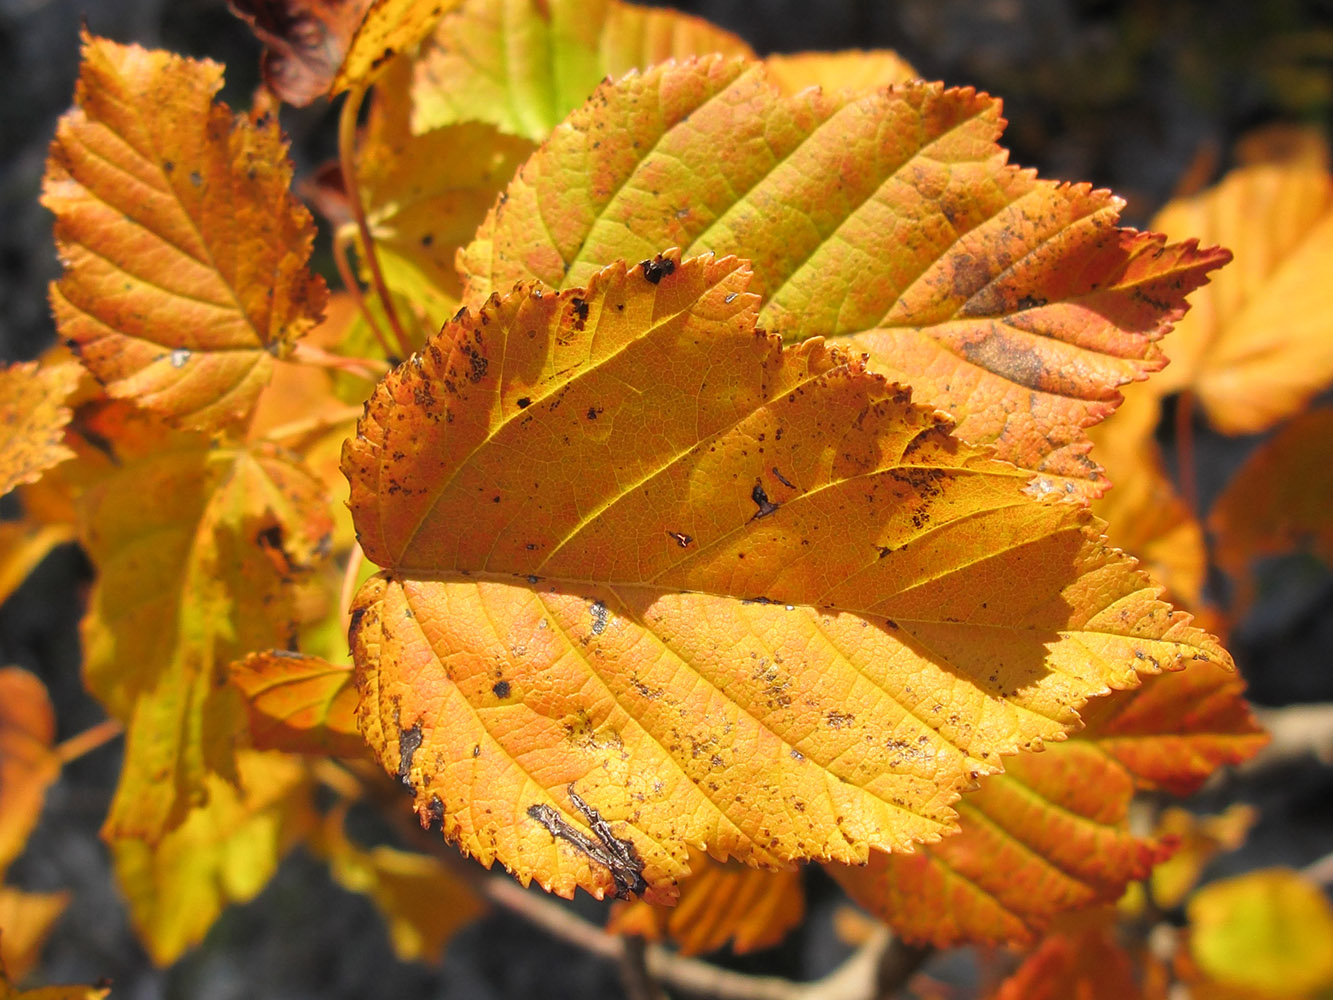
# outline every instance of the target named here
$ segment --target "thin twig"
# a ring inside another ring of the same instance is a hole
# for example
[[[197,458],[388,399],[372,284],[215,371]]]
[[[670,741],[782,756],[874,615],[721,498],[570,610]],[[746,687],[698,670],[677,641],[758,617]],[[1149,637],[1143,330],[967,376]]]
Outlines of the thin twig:
[[[55,747],[55,755],[62,766],[104,745],[123,733],[123,727],[118,719],[108,718],[63,741]]]
[[[1285,765],[1311,756],[1328,766],[1333,766],[1333,704],[1321,703],[1286,706],[1281,708],[1255,708],[1254,713],[1258,722],[1271,735],[1270,743],[1239,769],[1242,773],[1254,773]]]
[[[363,412],[363,406],[349,404],[345,407],[335,411],[295,420],[271,429],[264,434],[265,439],[272,442],[305,437],[315,432],[324,430],[359,418]]]
[[[345,287],[352,295],[359,312],[384,352],[386,358],[393,358],[397,356],[381,326],[371,311],[350,264],[349,255],[354,238],[353,233],[344,229],[334,234],[333,256]]]
[[[349,93],[342,107],[339,122],[339,156],[345,188],[361,242],[361,253],[372,278],[372,282],[398,343],[400,356],[405,358],[412,353],[411,343],[402,326],[380,267],[356,177],[355,155],[357,119],[366,91],[365,86],[357,86]]]
[[[379,359],[350,357],[327,351],[300,340],[295,346],[291,356],[293,361],[345,373],[374,382],[379,380],[391,368],[387,361]]]

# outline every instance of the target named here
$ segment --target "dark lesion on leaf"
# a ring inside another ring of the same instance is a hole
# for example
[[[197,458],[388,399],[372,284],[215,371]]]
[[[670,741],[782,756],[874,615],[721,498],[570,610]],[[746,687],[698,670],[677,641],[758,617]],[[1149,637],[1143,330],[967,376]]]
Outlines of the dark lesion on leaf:
[[[396,777],[401,783],[410,788],[411,784],[410,775],[414,756],[424,740],[420,720],[409,729],[401,730],[399,739],[400,759]]]
[[[652,284],[656,285],[665,277],[673,273],[677,266],[675,260],[659,254],[655,258],[643,260],[640,264],[645,279]]]
[[[571,804],[581,814],[595,836],[596,841],[575,828],[556,809],[544,804],[534,804],[527,809],[528,816],[542,824],[553,837],[564,840],[593,861],[607,868],[615,885],[617,898],[628,899],[633,894],[641,894],[648,888],[643,876],[644,863],[630,839],[617,837],[608,822],[601,817],[599,811],[580,797],[571,784],[566,790]]]
[[[758,508],[757,512],[752,516],[752,520],[761,519],[774,513],[779,509],[780,505],[770,501],[761,483],[756,481],[751,493],[751,498]]]

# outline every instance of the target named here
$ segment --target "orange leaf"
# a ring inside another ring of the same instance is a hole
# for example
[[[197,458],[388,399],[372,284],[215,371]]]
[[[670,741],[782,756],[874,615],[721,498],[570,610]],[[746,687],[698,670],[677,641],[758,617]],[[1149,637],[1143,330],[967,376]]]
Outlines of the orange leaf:
[[[59,775],[60,763],[52,751],[55,728],[54,713],[44,686],[35,675],[16,667],[0,667],[0,876],[23,849],[40,815],[46,789]]]
[[[487,122],[512,135],[540,141],[571,111],[583,103],[605,77],[615,78],[656,63],[715,52],[730,55],[754,55],[744,41],[704,20],[671,10],[649,8],[613,0],[466,0],[442,19],[416,61],[412,95],[412,127],[417,134],[464,121]]]
[[[1131,958],[1116,941],[1113,930],[1105,927],[1091,927],[1071,932],[1051,934],[998,989],[992,1000],[1133,1000],[1145,996],[1136,979]]]
[[[0,969],[5,970],[17,980],[21,980],[37,964],[44,944],[55,924],[69,903],[70,894],[66,892],[46,893],[29,893],[7,886],[0,886],[0,941]]]
[[[862,862],[870,848],[897,849],[953,830],[952,798],[1005,753],[1062,737],[1086,697],[1195,657],[1229,662],[1223,650],[1163,604],[1078,508],[1026,498],[1023,474],[949,437],[943,417],[912,405],[906,393],[816,340],[788,350],[754,328],[758,306],[745,265],[734,259],[662,257],[595,275],[588,288],[553,294],[526,287],[452,323],[379,386],[344,457],[357,533],[369,559],[386,568],[354,600],[352,640],[362,694],[360,728],[382,763],[414,788],[417,811],[487,865],[494,859],[560,893],[635,890],[656,901],[670,898],[691,846],[767,866],[810,857]]]
[[[906,940],[946,947],[962,943],[1026,943],[1061,912],[1116,900],[1128,882],[1143,877],[1170,852],[1158,843],[1131,835],[1124,825],[1134,786],[1128,774],[1092,744],[1076,739],[1035,754],[1022,754],[1006,763],[1006,773],[986,779],[957,805],[963,832],[911,855],[872,854],[867,869],[828,866],[828,870],[858,903],[887,922]]]
[[[1333,567],[1333,519],[1328,515],[1333,504],[1333,407],[1323,407],[1300,415],[1254,452],[1233,478],[1209,515],[1209,526],[1216,538],[1216,557],[1219,566],[1231,576],[1238,589],[1235,605],[1244,610],[1253,600],[1252,564],[1261,557],[1304,550],[1311,551],[1327,564]]]
[[[382,845],[365,849],[351,842],[344,830],[345,809],[336,809],[327,816],[314,843],[314,849],[328,860],[332,877],[347,890],[369,896],[388,923],[390,941],[396,955],[403,960],[440,961],[444,946],[457,930],[480,915],[484,905],[439,859]]]
[[[104,833],[157,840],[206,794],[207,774],[232,775],[235,736],[243,727],[240,698],[225,682],[225,665],[253,650],[290,646],[297,626],[292,582],[318,560],[332,523],[325,508],[327,488],[287,455],[264,443],[244,448],[218,448],[200,435],[138,425],[133,417],[129,425],[109,429],[106,438],[118,445],[118,465],[82,497],[81,540],[100,573],[83,626],[86,684],[127,730],[125,765]]]
[[[64,428],[72,416],[65,402],[78,385],[80,370],[77,365],[67,364],[41,368],[34,362],[0,368],[0,495],[5,494],[19,484],[35,482],[48,469],[74,456],[63,442]]]
[[[800,870],[768,871],[753,869],[734,862],[717,862],[695,851],[690,858],[692,874],[681,882],[679,902],[672,908],[657,907],[642,900],[619,904],[614,908],[606,930],[619,934],[635,934],[657,941],[668,934],[685,956],[717,951],[729,943],[737,955],[775,946],[803,920],[805,907]]]
[[[460,0],[371,0],[364,17],[356,28],[346,54],[333,80],[331,94],[336,95],[347,89],[368,87],[387,63],[397,54],[412,49],[433,29],[443,15],[457,6]]]
[[[112,841],[111,848],[117,878],[129,905],[130,917],[152,960],[165,966],[200,941],[226,905],[253,899],[269,880],[281,858],[314,821],[304,769],[296,760],[282,755],[242,751],[238,756],[239,788],[215,777],[210,778],[206,804],[190,810],[180,823],[155,843],[129,837]]]
[[[253,653],[230,666],[231,682],[242,692],[250,721],[250,735],[256,749],[342,757],[357,757],[366,754],[366,746],[355,724],[356,698],[351,667],[335,665],[317,657],[272,650]]]
[[[1168,910],[1180,906],[1197,882],[1205,867],[1217,854],[1238,849],[1259,816],[1255,807],[1239,803],[1231,806],[1221,815],[1201,816],[1180,808],[1171,808],[1163,811],[1158,823],[1157,836],[1174,838],[1179,843],[1171,857],[1154,868],[1151,877],[1152,900],[1159,909]]]
[[[1236,255],[1236,266],[1225,269],[1212,286],[1194,300],[1194,311],[1177,327],[1166,347],[1172,362],[1154,388],[1161,395],[1189,389],[1196,393],[1214,426],[1228,434],[1257,433],[1299,410],[1333,379],[1333,320],[1326,306],[1324,289],[1333,278],[1333,181],[1322,139],[1313,143],[1277,144],[1262,151],[1261,158],[1231,171],[1218,185],[1198,195],[1170,203],[1153,219],[1152,227],[1175,237],[1185,233],[1229,246]]]
[[[1194,662],[1184,671],[1147,677],[1139,689],[1093,699],[1082,711],[1087,727],[1068,743],[1008,761],[1005,774],[987,779],[959,804],[962,833],[910,856],[872,854],[868,869],[828,868],[851,896],[909,940],[928,941],[940,947],[969,942],[1026,942],[1061,911],[1115,900],[1130,881],[1141,878],[1169,853],[1164,844],[1131,835],[1124,823],[1135,786],[1161,787],[1187,795],[1221,764],[1239,762],[1266,743],[1241,696],[1244,684],[1234,673],[1207,662]]]
[[[809,87],[818,86],[831,90],[865,91],[904,83],[921,77],[914,68],[896,53],[884,50],[849,50],[837,52],[810,52],[768,55],[764,62],[775,83],[786,93],[795,94]]]
[[[246,417],[271,374],[273,360],[318,319],[328,296],[323,281],[306,268],[315,230],[308,213],[288,192],[291,170],[276,121],[256,126],[211,99],[223,83],[221,66],[86,36],[75,107],[60,119],[48,164],[42,202],[56,214],[55,237],[67,271],[50,293],[60,332],[75,343],[83,361],[115,397],[130,398],[185,427],[212,430],[231,427]]]
[[[1255,755],[1268,741],[1268,735],[1257,725],[1243,696],[1245,685],[1240,676],[1211,663],[1198,662],[1182,672],[1150,678],[1135,692],[1114,694],[1090,702],[1082,713],[1086,727],[1078,738],[1093,741],[1123,767],[1140,787],[1163,789],[1180,796],[1193,794],[1218,767],[1237,764]]]
[[[261,65],[265,83],[281,100],[296,106],[305,106],[328,92],[355,32],[373,0],[228,0],[232,11],[246,21],[265,47]]]
[[[577,286],[614,259],[641,260],[674,245],[687,256],[711,251],[753,258],[757,290],[765,299],[759,325],[791,342],[813,335],[836,337],[852,350],[870,352],[871,368],[912,387],[917,399],[951,412],[965,441],[995,445],[997,455],[1039,475],[1036,491],[1096,495],[1106,486],[1087,452],[1084,427],[1106,417],[1119,402],[1118,386],[1156,371],[1164,363],[1154,342],[1184,310],[1184,297],[1229,255],[1113,226],[1122,203],[1107,192],[1043,181],[1006,163],[1006,152],[995,143],[1002,124],[999,102],[983,94],[919,82],[861,95],[810,90],[784,97],[761,64],[712,57],[662,66],[602,87],[524,166],[461,259],[467,305],[533,277],[558,288]]]

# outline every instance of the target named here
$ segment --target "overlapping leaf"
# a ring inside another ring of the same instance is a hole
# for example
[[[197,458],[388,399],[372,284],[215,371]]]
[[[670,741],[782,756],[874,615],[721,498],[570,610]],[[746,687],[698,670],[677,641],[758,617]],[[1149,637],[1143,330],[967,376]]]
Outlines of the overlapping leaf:
[[[999,102],[981,93],[919,82],[861,95],[813,90],[783,97],[761,64],[712,57],[654,69],[601,88],[524,166],[463,258],[468,304],[521,280],[535,278],[558,288],[576,286],[614,259],[641,260],[674,245],[689,255],[710,251],[753,258],[758,292],[766,299],[759,324],[791,341],[814,335],[833,337],[871,356],[871,368],[912,386],[917,398],[951,412],[965,441],[995,444],[998,455],[1041,475],[1038,490],[1097,494],[1104,487],[1082,430],[1115,409],[1118,386],[1162,367],[1155,341],[1184,310],[1184,297],[1228,256],[1114,226],[1121,203],[1107,192],[1043,181],[1010,165],[996,141],[1001,125]]]
[[[44,945],[51,931],[70,901],[69,892],[41,893],[27,892],[7,886],[0,886],[0,969],[6,970],[16,980],[22,980],[37,963]],[[0,997],[3,989],[0,985]]]
[[[836,52],[810,52],[768,55],[764,61],[772,79],[785,93],[794,94],[814,85],[835,90],[865,91],[903,83],[919,78],[920,74],[908,63],[894,52],[885,50],[849,50]]]
[[[1256,433],[1299,411],[1313,395],[1333,381],[1333,325],[1323,292],[1333,277],[1333,180],[1323,139],[1267,133],[1241,151],[1248,162],[1229,173],[1217,186],[1193,197],[1172,202],[1153,219],[1153,227],[1174,236],[1186,233],[1231,247],[1237,263],[1223,271],[1214,285],[1195,299],[1194,310],[1172,335],[1168,349],[1172,362],[1154,386],[1160,395],[1189,388],[1196,393],[1213,425],[1226,434]]]
[[[371,0],[364,16],[353,35],[346,54],[332,82],[331,93],[335,95],[347,89],[368,86],[396,55],[410,50],[429,34],[441,17],[458,5],[461,0]]]
[[[118,881],[128,901],[131,919],[155,964],[167,965],[200,941],[226,905],[252,899],[269,880],[282,856],[314,822],[301,764],[282,755],[245,751],[238,755],[239,787],[218,778],[209,778],[207,804],[191,809],[182,822],[154,844],[131,838],[114,840],[111,846]]]
[[[17,485],[35,481],[49,468],[74,455],[63,443],[63,430],[72,415],[65,403],[78,384],[80,371],[77,365],[69,364],[39,368],[35,362],[0,368],[0,495],[7,493]]]
[[[467,0],[442,19],[417,60],[412,93],[414,131],[421,133],[465,121],[488,122],[508,133],[540,142],[572,110],[582,104],[605,77],[614,77],[667,60],[706,54],[753,55],[752,50],[739,38],[700,19],[671,10],[648,8],[615,0],[551,0],[538,4],[525,0]]]
[[[12,978],[3,961],[0,959],[0,1000],[105,1000],[111,991],[109,987],[75,986],[54,986],[42,987],[31,990],[20,990],[15,986]]]
[[[253,653],[230,667],[231,680],[242,692],[250,722],[250,735],[255,748],[345,757],[362,756],[367,748],[355,725],[356,699],[351,666],[339,666],[317,657],[272,650]]]
[[[1323,407],[1300,415],[1256,451],[1238,471],[1208,517],[1210,527],[1217,537],[1216,556],[1219,566],[1233,576],[1238,588],[1237,604],[1244,608],[1253,598],[1252,563],[1262,557],[1307,549],[1333,567],[1333,443],[1333,407]]]
[[[1139,689],[1093,700],[1083,711],[1088,727],[1069,742],[1007,761],[1005,774],[990,778],[958,804],[962,833],[911,855],[872,854],[865,870],[830,865],[830,871],[858,903],[887,921],[904,938],[943,946],[980,941],[1028,941],[1062,911],[1116,900],[1129,882],[1142,877],[1169,852],[1159,842],[1131,835],[1124,822],[1135,786],[1160,787],[1187,795],[1221,764],[1241,761],[1256,752],[1266,740],[1253,721],[1241,695],[1244,686],[1234,673],[1197,661],[1184,671],[1147,678]]]
[[[318,319],[327,295],[323,281],[306,268],[315,230],[308,213],[288,192],[291,170],[277,123],[249,123],[212,98],[222,84],[222,67],[85,35],[83,64],[74,108],[61,119],[49,160],[42,202],[56,214],[55,238],[67,271],[51,290],[59,331],[77,345],[82,360],[114,396],[131,398],[186,427],[210,430],[232,426],[246,416],[269,378],[273,360]]]
[[[332,524],[325,509],[325,487],[289,456],[268,445],[221,449],[191,432],[169,432],[111,408],[102,438],[116,443],[118,466],[82,498],[81,540],[100,573],[84,624],[86,684],[127,729],[125,764],[105,830],[109,836],[158,839],[206,795],[208,774],[232,777],[235,734],[242,728],[240,699],[225,683],[226,664],[253,650],[288,647],[298,625],[289,581],[316,560]]]
[[[681,883],[679,900],[673,908],[654,906],[642,900],[617,905],[606,928],[613,933],[638,935],[655,941],[669,936],[682,954],[691,955],[715,951],[730,944],[735,953],[742,954],[776,945],[802,921],[806,910],[800,870],[769,871],[747,867],[734,862],[717,862],[696,851],[689,862],[693,873]]]
[[[345,809],[336,809],[328,815],[315,842],[314,849],[328,860],[333,878],[346,889],[368,896],[382,913],[388,925],[390,941],[396,955],[402,960],[438,961],[445,944],[456,931],[482,913],[482,902],[437,858],[384,846],[365,848],[351,842],[344,830]]]
[[[1051,934],[991,996],[990,1000],[1064,1000],[1075,997],[1081,1000],[1148,1000],[1136,977],[1133,962],[1116,940],[1113,930],[1106,926],[1088,926]]]
[[[0,668],[0,877],[22,850],[39,817],[46,789],[59,774],[60,764],[52,750],[55,728],[54,713],[44,686],[35,675],[16,667]]]
[[[0,604],[4,603],[55,546],[74,540],[73,528],[66,524],[39,524],[26,520],[0,522]]]
[[[388,570],[364,585],[355,602],[352,634],[362,695],[361,730],[384,765],[414,789],[417,809],[472,855],[567,895],[576,887],[668,899],[693,847],[763,865],[810,857],[853,861],[951,832],[956,792],[998,765],[1000,754],[1061,737],[1088,695],[1135,683],[1136,673],[1227,654],[1165,606],[1078,509],[1024,497],[1024,474],[951,439],[942,418],[912,405],[904,392],[816,340],[785,351],[754,327],[758,306],[747,269],[734,259],[663,257],[597,274],[588,288],[553,294],[525,288],[451,324],[379,387],[345,458],[358,534],[368,557]]]

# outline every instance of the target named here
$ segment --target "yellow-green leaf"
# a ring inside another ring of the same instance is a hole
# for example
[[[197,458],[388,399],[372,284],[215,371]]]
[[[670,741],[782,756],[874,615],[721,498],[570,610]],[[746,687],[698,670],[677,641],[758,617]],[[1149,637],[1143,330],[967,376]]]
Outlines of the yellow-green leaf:
[[[74,342],[84,363],[115,397],[130,398],[185,427],[209,430],[231,427],[246,417],[270,376],[273,361],[318,320],[327,296],[325,284],[306,267],[314,236],[313,220],[289,191],[291,168],[277,123],[253,124],[212,99],[223,83],[221,65],[118,44],[85,34],[82,69],[73,107],[59,122],[48,165],[42,202],[56,214],[55,237],[66,271],[50,292],[60,333]]]
[[[282,856],[314,822],[302,765],[280,754],[261,754],[249,750],[237,756],[240,786],[210,777],[206,804],[191,809],[180,824],[155,843],[133,838],[116,839],[111,846],[116,875],[129,906],[131,920],[154,963],[167,965],[200,941],[226,905],[251,900],[269,880]]]
[[[418,812],[487,865],[495,859],[555,891],[632,892],[667,900],[692,847],[768,866],[808,857],[862,862],[870,849],[896,850],[952,832],[956,794],[1012,751],[1063,737],[1086,697],[1195,658],[1230,662],[1222,649],[1157,600],[1154,588],[1100,539],[1096,523],[1072,505],[1036,502],[1021,491],[1026,475],[955,440],[939,414],[911,405],[907,393],[817,340],[789,349],[754,328],[759,304],[742,261],[670,255],[594,275],[588,288],[555,293],[528,286],[454,321],[380,385],[344,458],[357,532],[368,557],[385,568],[354,600],[352,639],[362,697],[360,728],[382,763],[414,789]]]
[[[469,306],[533,277],[556,288],[576,287],[613,260],[639,261],[676,246],[687,256],[710,251],[753,259],[757,292],[765,299],[759,325],[789,341],[822,335],[870,357],[871,368],[912,387],[917,400],[953,414],[963,440],[995,445],[997,455],[1036,474],[1036,491],[1096,496],[1106,483],[1089,456],[1085,427],[1107,416],[1119,402],[1118,385],[1144,377],[1164,364],[1155,342],[1184,311],[1184,296],[1229,256],[1115,226],[1122,203],[1106,191],[1045,181],[1011,165],[996,140],[1002,125],[999,101],[975,91],[919,82],[862,94],[811,89],[784,96],[761,63],[712,57],[661,66],[601,87],[521,169],[461,259]]]
[[[418,134],[465,121],[489,122],[507,133],[540,142],[573,109],[582,104],[605,77],[614,77],[667,60],[705,54],[752,55],[752,50],[739,38],[700,19],[674,11],[609,0],[466,0],[442,19],[417,60],[412,91],[412,127]]]

